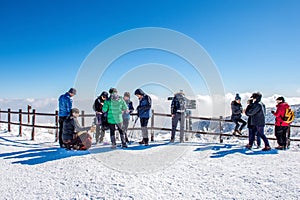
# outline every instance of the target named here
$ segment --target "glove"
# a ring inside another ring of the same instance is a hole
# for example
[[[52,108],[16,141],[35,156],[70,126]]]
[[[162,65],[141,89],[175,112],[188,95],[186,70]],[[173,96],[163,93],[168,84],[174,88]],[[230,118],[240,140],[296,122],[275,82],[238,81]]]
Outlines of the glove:
[[[270,112],[273,114],[276,112],[273,110]]]

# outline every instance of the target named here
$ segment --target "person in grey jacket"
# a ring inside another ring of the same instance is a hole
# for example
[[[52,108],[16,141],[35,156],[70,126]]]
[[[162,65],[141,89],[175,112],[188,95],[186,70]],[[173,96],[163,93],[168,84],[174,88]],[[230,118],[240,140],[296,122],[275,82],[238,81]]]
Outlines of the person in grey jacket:
[[[262,96],[262,94],[258,92],[257,93],[253,93],[251,97],[253,100],[254,101],[250,103],[248,108],[246,111],[246,115],[252,118],[250,120],[250,125],[252,125],[257,133],[257,135],[264,141],[265,147],[261,150],[266,151],[271,150],[268,139],[267,138],[264,133],[265,121],[265,116],[266,110],[265,105],[261,102]],[[249,139],[249,144],[246,145],[246,149],[247,148],[251,149],[255,139],[255,133],[254,135],[253,133]]]

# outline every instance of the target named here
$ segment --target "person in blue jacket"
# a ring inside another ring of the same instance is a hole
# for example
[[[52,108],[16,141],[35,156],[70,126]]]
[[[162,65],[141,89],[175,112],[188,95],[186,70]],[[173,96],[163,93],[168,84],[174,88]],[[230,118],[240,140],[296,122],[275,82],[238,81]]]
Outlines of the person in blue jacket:
[[[70,114],[72,107],[72,100],[71,98],[76,95],[77,92],[75,88],[70,88],[70,90],[64,94],[60,96],[58,102],[59,100],[59,144],[62,149],[64,147],[63,138],[62,140],[63,128],[63,124],[64,122]]]
[[[147,127],[149,119],[151,116],[151,105],[152,101],[150,97],[151,96],[146,95],[143,90],[139,89],[138,88],[135,92],[135,94],[139,100],[139,106],[137,107],[138,117],[140,118],[140,122],[142,131],[142,135],[143,139],[140,143],[139,141],[140,144],[145,144],[145,146],[148,146],[149,140],[148,133],[148,129]]]

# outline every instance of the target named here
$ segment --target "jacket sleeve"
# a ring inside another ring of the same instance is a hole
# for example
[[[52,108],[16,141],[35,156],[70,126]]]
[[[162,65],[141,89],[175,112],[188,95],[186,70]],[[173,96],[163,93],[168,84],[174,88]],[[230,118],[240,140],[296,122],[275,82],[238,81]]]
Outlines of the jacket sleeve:
[[[129,109],[125,101],[122,99],[122,111],[125,111]]]
[[[66,104],[67,112],[69,112],[70,114],[72,107],[72,100],[69,96],[69,98],[66,98]]]
[[[232,104],[231,105],[232,114],[235,115],[241,114],[241,110],[239,106]]]
[[[284,108],[279,106],[274,114],[275,117],[284,117],[285,113],[285,109],[282,109]]]
[[[102,108],[102,112],[107,112],[109,108],[108,101],[107,99],[104,103],[103,107]]]
[[[171,107],[171,114],[175,114],[177,109],[176,108],[176,98],[175,96],[172,100]]]
[[[92,127],[83,127],[79,124],[78,120],[74,118],[74,122],[75,130],[76,133],[82,131],[87,131]]]
[[[252,116],[259,112],[262,108],[263,109],[261,105],[257,103],[253,104],[247,111],[246,109],[246,115],[248,116]]]
[[[133,103],[131,102],[129,102],[128,108],[130,112],[130,115],[134,110]]]
[[[151,109],[151,101],[152,101],[150,97],[148,96],[147,95],[145,99],[147,103],[145,103],[147,104],[143,106],[139,106],[139,110],[147,110]]]

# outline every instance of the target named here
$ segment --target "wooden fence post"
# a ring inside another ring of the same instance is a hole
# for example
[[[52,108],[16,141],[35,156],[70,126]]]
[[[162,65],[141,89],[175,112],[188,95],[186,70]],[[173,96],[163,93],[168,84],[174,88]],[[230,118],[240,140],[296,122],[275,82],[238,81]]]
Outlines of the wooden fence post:
[[[86,126],[85,125],[85,118],[84,120],[85,116],[85,113],[83,109],[81,112],[81,119],[82,127]]]
[[[59,119],[58,112],[56,109],[55,114],[55,127],[56,125],[55,134],[55,142],[59,141],[58,140],[59,126]]]
[[[19,136],[22,137],[22,109],[19,109]]]
[[[9,107],[8,112],[8,132],[11,132],[11,110]]]
[[[35,136],[35,121],[36,113],[35,115],[36,111],[37,110],[33,109],[32,114],[32,127],[31,140],[34,140]]]
[[[28,124],[30,124],[30,112],[31,106],[29,104],[27,107],[27,113],[28,111],[27,116],[28,120]]]
[[[151,112],[152,112],[151,121],[151,139],[150,137],[151,141],[154,141],[154,109],[152,109]]]

